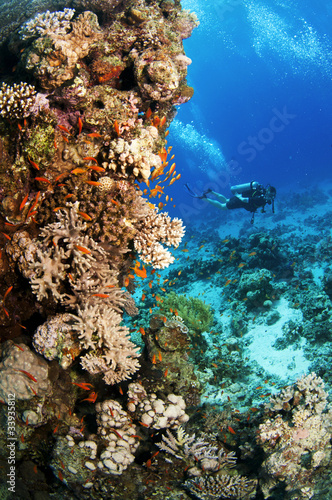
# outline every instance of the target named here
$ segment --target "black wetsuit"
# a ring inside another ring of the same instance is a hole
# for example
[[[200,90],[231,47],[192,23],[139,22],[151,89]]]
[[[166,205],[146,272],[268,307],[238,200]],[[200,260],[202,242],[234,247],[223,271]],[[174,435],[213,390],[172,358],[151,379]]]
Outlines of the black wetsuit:
[[[226,203],[227,209],[234,209],[243,208],[248,211],[254,213],[257,209],[266,205],[267,201],[265,194],[265,189],[261,187],[257,189],[251,188],[241,193],[242,197],[249,198],[249,202],[245,202],[235,196],[231,197]]]

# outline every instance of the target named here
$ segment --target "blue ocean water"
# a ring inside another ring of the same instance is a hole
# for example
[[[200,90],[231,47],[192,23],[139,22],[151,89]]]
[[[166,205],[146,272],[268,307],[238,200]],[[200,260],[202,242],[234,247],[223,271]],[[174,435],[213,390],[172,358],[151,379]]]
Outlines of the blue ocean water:
[[[183,184],[189,182],[199,190],[211,187],[230,196],[229,186],[257,179],[262,184],[270,183],[281,190],[290,186],[296,191],[330,179],[332,151],[332,118],[331,114],[332,94],[332,44],[331,3],[325,0],[317,2],[294,0],[286,2],[282,0],[219,0],[212,2],[201,0],[183,0],[182,7],[197,13],[200,25],[184,43],[186,55],[193,60],[188,69],[188,83],[194,87],[195,93],[192,101],[179,107],[178,113],[170,128],[169,142],[176,156],[175,160],[182,174],[181,182],[174,184],[174,197],[184,200],[176,209],[184,219],[188,218],[188,209]],[[187,196],[188,205],[193,204]]]

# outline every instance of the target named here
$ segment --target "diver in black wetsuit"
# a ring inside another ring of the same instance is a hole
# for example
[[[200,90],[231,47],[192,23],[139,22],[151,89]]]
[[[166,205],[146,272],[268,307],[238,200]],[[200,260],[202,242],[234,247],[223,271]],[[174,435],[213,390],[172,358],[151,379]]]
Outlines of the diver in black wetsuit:
[[[276,196],[276,189],[272,186],[268,185],[264,187],[256,181],[252,181],[252,182],[231,187],[231,191],[234,196],[227,198],[225,196],[210,189],[206,190],[200,195],[196,195],[187,184],[185,186],[192,197],[203,199],[222,210],[228,210],[242,208],[252,213],[251,223],[254,223],[254,214],[258,208],[262,208],[263,213],[266,204],[272,205],[272,211],[274,214],[274,200]],[[207,197],[209,195],[215,196],[215,199]]]

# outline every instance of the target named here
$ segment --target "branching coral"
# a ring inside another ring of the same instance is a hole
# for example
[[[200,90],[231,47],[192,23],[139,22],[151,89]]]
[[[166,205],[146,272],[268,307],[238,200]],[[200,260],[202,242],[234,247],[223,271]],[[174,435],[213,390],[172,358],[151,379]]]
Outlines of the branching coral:
[[[36,241],[37,248],[34,267],[34,275],[30,276],[31,285],[39,300],[47,297],[50,292],[54,299],[67,305],[76,311],[76,315],[71,314],[72,321],[69,328],[76,333],[76,337],[71,335],[70,341],[80,346],[80,350],[90,350],[81,359],[81,365],[91,373],[104,373],[104,379],[109,385],[121,381],[137,371],[139,367],[137,348],[130,342],[128,328],[120,325],[122,318],[121,307],[128,299],[116,285],[116,280],[108,262],[106,252],[93,240],[83,233],[87,224],[80,220],[77,213],[78,205],[74,204],[67,210],[63,209],[57,212],[58,221],[43,228],[40,235],[41,239]],[[43,351],[46,345],[42,332],[39,328],[34,337],[35,346]],[[66,292],[69,284],[72,293]],[[61,318],[66,325],[68,318]],[[61,328],[64,333],[69,329]],[[48,327],[43,334],[48,334]]]
[[[176,458],[183,461],[187,464],[186,468],[187,474],[195,478],[187,480],[183,485],[198,498],[204,500],[231,499],[254,498],[257,482],[236,474],[233,470],[232,475],[228,475],[228,469],[235,467],[236,463],[235,453],[231,452],[227,453],[224,449],[213,446],[202,439],[195,439],[195,434],[191,435],[186,434],[181,426],[174,434],[167,430],[167,436],[163,435],[162,441],[156,445],[163,451]],[[166,458],[166,460],[172,463],[172,460]]]
[[[229,500],[238,500],[242,499],[244,500],[254,498],[256,493],[256,487],[257,481],[249,480],[245,477],[241,476],[231,476],[225,473],[221,473],[217,475],[203,477],[196,479],[192,479],[185,482],[186,488],[199,499],[204,500],[220,500],[224,499]]]
[[[67,8],[62,11],[53,12],[47,11],[37,15],[22,25],[19,33],[23,40],[33,37],[44,36],[53,34],[62,35],[66,34],[70,29],[70,21],[75,13],[74,9]]]
[[[32,114],[36,99],[36,92],[35,87],[24,82],[19,83],[21,84],[15,84],[11,86],[3,82],[0,88],[0,117],[12,120],[15,119],[22,119]]]
[[[184,228],[181,220],[177,218],[171,219],[167,213],[158,213],[157,208],[150,208],[150,212],[141,223],[134,241],[134,246],[144,263],[151,264],[154,268],[161,269],[169,266],[174,260],[174,258],[169,251],[161,245],[164,244],[177,248],[181,241],[184,235]]]

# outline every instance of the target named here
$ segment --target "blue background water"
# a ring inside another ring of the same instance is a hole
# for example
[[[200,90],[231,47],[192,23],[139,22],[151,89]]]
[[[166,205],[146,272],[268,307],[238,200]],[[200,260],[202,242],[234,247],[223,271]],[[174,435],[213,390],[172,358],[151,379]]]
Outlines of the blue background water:
[[[270,183],[280,189],[290,186],[296,190],[331,178],[332,136],[332,117],[331,113],[332,93],[332,3],[324,0],[314,2],[307,0],[236,0],[209,2],[205,0],[182,0],[183,8],[196,12],[201,25],[194,30],[191,38],[184,41],[186,54],[194,61],[188,68],[188,83],[194,87],[195,93],[192,101],[179,107],[179,111],[170,128],[169,142],[173,147],[177,168],[182,174],[182,180],[172,186],[173,198],[192,204],[182,187],[186,181],[201,190],[213,184],[217,190],[228,195],[230,185],[255,179],[265,184]],[[187,218],[180,203],[175,211],[171,208],[168,212]]]

